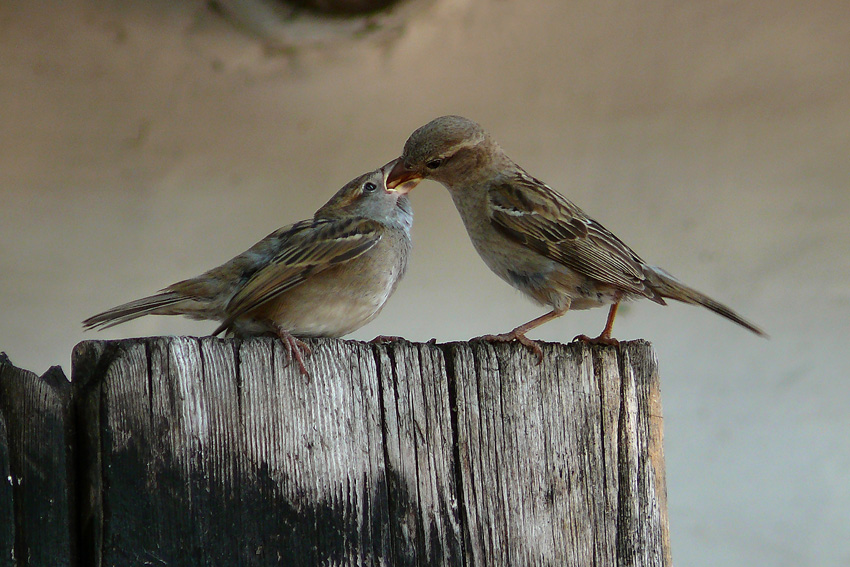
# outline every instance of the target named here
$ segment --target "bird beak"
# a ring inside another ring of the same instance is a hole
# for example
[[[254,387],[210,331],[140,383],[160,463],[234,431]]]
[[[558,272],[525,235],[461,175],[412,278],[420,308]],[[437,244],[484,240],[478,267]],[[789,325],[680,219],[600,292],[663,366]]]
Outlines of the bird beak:
[[[403,194],[407,193],[417,186],[422,179],[422,176],[410,170],[405,166],[403,158],[399,158],[383,167],[385,171],[389,170],[386,180],[386,185],[388,189]]]

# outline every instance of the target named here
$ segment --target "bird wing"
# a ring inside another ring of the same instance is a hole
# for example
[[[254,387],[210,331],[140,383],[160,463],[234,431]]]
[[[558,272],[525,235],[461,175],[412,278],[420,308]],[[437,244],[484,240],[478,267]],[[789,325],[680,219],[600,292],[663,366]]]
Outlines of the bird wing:
[[[229,302],[227,308],[228,317],[213,334],[217,334],[229,328],[236,319],[275,299],[282,294],[305,281],[313,275],[335,265],[350,261],[369,250],[379,242],[383,234],[382,225],[376,221],[364,218],[318,219],[300,222],[272,234],[242,255],[270,255],[271,259],[255,271],[246,275],[247,279]]]
[[[608,230],[590,218],[578,207],[543,183],[520,170],[518,174],[493,184],[488,191],[490,221],[497,230],[509,238],[583,275],[626,291],[662,301],[647,284],[642,259]]]

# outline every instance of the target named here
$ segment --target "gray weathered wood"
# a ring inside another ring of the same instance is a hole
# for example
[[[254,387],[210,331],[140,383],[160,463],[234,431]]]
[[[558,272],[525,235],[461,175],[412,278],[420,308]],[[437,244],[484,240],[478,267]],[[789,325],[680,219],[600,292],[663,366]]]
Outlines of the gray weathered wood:
[[[379,363],[378,372],[382,394],[382,423],[385,463],[388,473],[393,553],[387,558],[390,565],[463,565],[462,537],[457,495],[449,385],[445,377],[445,363],[442,351],[429,345],[404,343],[397,343],[391,347],[375,347]]]
[[[281,342],[269,338],[241,341],[181,337],[81,343],[74,353],[75,397],[78,409],[82,489],[82,557],[94,565],[164,564],[173,565],[671,565],[667,529],[661,415],[656,361],[646,342],[627,343],[618,348],[545,344],[543,365],[521,345],[477,343],[376,345],[329,339],[309,341],[315,353],[307,360],[312,376],[304,377],[288,362]]]
[[[42,376],[14,367],[4,355],[0,355],[0,476],[0,566],[59,567],[74,564],[75,542],[72,508],[74,503],[72,460],[70,445],[71,425],[70,400],[70,385],[59,367],[53,367]]]
[[[458,412],[458,446],[466,526],[469,533],[467,556],[469,565],[671,565],[667,527],[660,399],[656,363],[650,347],[646,342],[623,343],[621,349],[580,345],[545,345],[543,362],[539,367],[533,354],[510,345],[456,344],[452,352]]]

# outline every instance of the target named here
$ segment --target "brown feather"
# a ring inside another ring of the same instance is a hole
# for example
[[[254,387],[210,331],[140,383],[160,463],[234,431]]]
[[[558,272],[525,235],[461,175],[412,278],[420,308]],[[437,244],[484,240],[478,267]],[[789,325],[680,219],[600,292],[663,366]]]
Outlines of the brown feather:
[[[495,228],[508,237],[585,276],[627,292],[647,297],[661,303],[661,299],[648,284],[642,259],[608,230],[588,217],[581,209],[543,183],[521,171],[520,174],[508,181],[491,186],[488,192],[491,220]]]
[[[286,235],[286,246],[269,262],[251,276],[229,302],[227,308],[228,316],[213,334],[217,334],[228,329],[236,319],[263,306],[288,290],[302,283],[311,275],[338,264],[352,260],[376,245],[382,237],[383,227],[378,221],[362,218],[355,218],[343,222],[320,219],[298,224],[309,225],[309,230],[304,230],[299,233],[291,231]]]

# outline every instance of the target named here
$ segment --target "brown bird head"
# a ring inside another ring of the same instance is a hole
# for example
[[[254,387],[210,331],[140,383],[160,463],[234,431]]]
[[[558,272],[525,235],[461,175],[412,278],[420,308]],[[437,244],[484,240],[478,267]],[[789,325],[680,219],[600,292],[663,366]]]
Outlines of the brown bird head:
[[[430,179],[443,183],[451,190],[457,183],[484,172],[490,164],[494,156],[502,155],[501,150],[478,123],[460,116],[450,115],[437,118],[413,132],[405,144],[402,156],[396,161],[387,179],[387,186],[392,188],[399,185],[412,184],[411,189],[423,179]]]
[[[396,161],[393,161],[379,169],[362,175],[352,180],[343,187],[324,205],[315,213],[314,218],[335,218],[358,217],[368,218],[386,224],[409,226],[412,222],[412,207],[406,194],[412,187],[405,185],[388,188],[386,183],[388,175]]]

